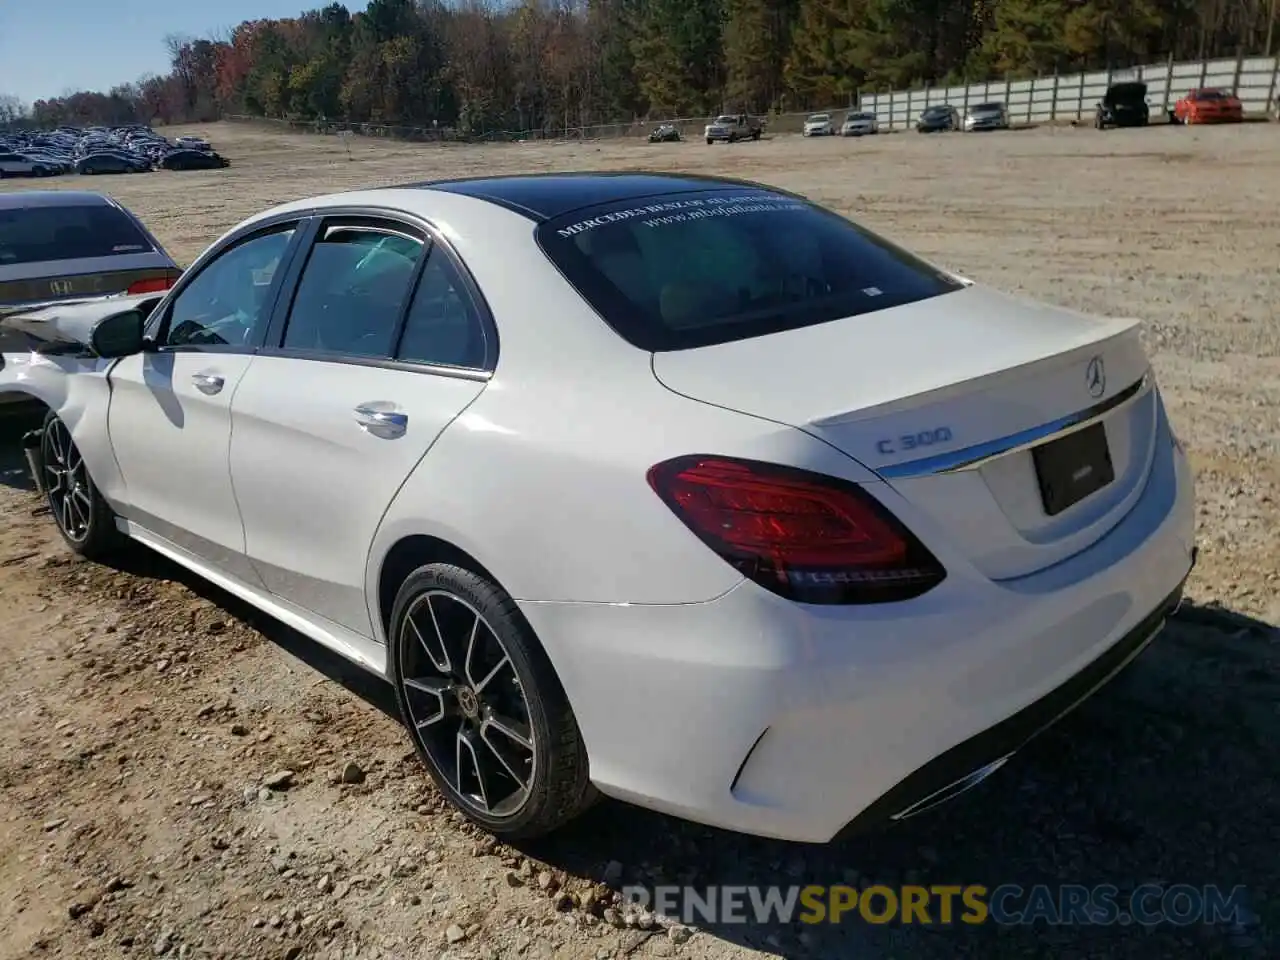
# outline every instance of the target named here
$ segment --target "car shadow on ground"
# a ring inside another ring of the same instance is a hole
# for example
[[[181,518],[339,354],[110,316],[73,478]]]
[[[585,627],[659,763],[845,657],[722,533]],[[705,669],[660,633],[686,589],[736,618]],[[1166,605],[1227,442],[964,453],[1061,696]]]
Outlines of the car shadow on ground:
[[[1280,889],[1280,800],[1273,788],[1280,752],[1280,630],[1234,611],[1186,604],[1142,657],[1087,702],[1033,742],[986,782],[949,804],[883,831],[824,846],[783,843],[706,828],[606,800],[554,837],[520,845],[525,852],[583,879],[602,880],[615,889],[691,886],[703,900],[714,888],[752,887],[761,898],[773,887],[784,903],[791,889],[810,885],[885,886],[900,900],[903,886],[985,887],[990,910],[1003,907],[1001,922],[969,923],[957,896],[951,924],[942,923],[941,893],[930,893],[924,923],[918,911],[907,924],[899,913],[882,923],[888,900],[877,894],[868,919],[855,904],[839,922],[803,922],[801,903],[789,923],[769,916],[742,921],[683,912],[678,899],[662,911],[671,921],[691,921],[704,936],[789,957],[1135,957],[1274,957],[1280,949],[1280,910],[1265,898]],[[394,697],[389,685],[151,551],[131,546],[112,565],[134,576],[176,581],[258,630],[276,646],[395,719]],[[1076,895],[1073,886],[1116,905],[1106,922],[1055,923]],[[644,920],[629,932],[632,954],[666,932]],[[1126,921],[1135,891],[1149,919],[1164,905],[1170,916],[1159,924]],[[815,736],[891,736],[891,731],[815,730]],[[738,915],[754,913],[750,892],[735,893]],[[1200,922],[1216,895],[1222,915],[1214,923]],[[0,473],[7,477],[15,459],[6,442]]]

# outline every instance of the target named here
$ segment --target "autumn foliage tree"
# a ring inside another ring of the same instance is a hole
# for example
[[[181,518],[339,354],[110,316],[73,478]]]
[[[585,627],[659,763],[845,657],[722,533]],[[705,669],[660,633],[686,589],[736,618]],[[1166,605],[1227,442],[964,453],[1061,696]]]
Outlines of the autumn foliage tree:
[[[37,124],[208,121],[227,114],[452,129],[468,136],[501,130],[547,131],[651,117],[837,106],[853,101],[861,89],[1126,65],[1155,59],[1229,56],[1262,50],[1273,32],[1274,0],[880,0],[448,0],[374,0],[357,13],[336,2],[285,19],[244,21],[222,38],[168,37],[171,71],[101,92],[82,92],[35,103],[28,113]],[[0,123],[29,111],[4,101]]]

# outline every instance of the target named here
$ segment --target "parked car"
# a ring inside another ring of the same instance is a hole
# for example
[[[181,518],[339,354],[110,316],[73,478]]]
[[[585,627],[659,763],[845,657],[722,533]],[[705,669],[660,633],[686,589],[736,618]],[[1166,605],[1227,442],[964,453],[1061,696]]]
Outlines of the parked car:
[[[1183,124],[1201,124],[1243,122],[1243,108],[1241,100],[1230,92],[1217,88],[1203,88],[1191,91],[1176,102],[1171,118],[1171,122]]]
[[[168,290],[181,271],[157,241],[135,217],[115,201],[98,194],[69,191],[26,191],[0,194],[0,317],[30,310],[44,303],[108,296],[119,293],[142,293]],[[43,347],[50,339],[39,325],[22,329],[0,327],[0,352],[26,352]],[[0,393],[0,406],[17,395]]]
[[[763,127],[762,121],[746,114],[730,115],[725,114],[718,117],[704,128],[704,135],[708,145],[718,141],[733,143],[744,139],[759,140],[761,136]]]
[[[33,305],[123,293],[136,294],[168,290],[182,271],[142,222],[115,200],[99,193],[48,190],[0,193],[0,316],[31,309]]]
[[[1124,82],[1111,85],[1096,106],[1094,126],[1100,130],[1112,127],[1148,126],[1150,110],[1146,100],[1147,84],[1140,82]]]
[[[210,150],[196,149],[176,149],[166,152],[157,162],[157,166],[166,170],[179,170],[184,171],[221,169],[231,165],[229,161],[224,157]]]
[[[565,823],[601,793],[714,826],[790,840],[818,841],[916,813],[987,778],[1033,735],[1092,692],[1147,646],[1177,602],[1194,558],[1193,473],[1169,422],[1134,320],[1101,320],[998,293],[930,264],[802,197],[755,183],[671,174],[549,174],[436,182],[302,199],[257,214],[214,243],[153,308],[118,311],[103,303],[49,309],[52,324],[82,350],[47,363],[5,354],[0,389],[30,391],[52,408],[32,454],[55,524],[71,551],[101,558],[131,537],[391,682],[411,741],[445,797],[475,823],[502,837],[535,836]]]
[[[670,142],[678,142],[682,139],[678,129],[674,124],[665,123],[658,126],[649,133],[648,140],[651,143]]]
[[[977,105],[969,108],[964,120],[964,131],[969,132],[1009,129],[1009,121],[1007,109],[1004,103],[991,102]]]
[[[77,173],[85,175],[142,173],[152,169],[152,162],[142,156],[121,150],[103,149],[88,154],[79,159],[76,164]]]
[[[174,139],[174,146],[179,149],[186,150],[195,150],[205,152],[212,152],[212,145],[206,140],[200,137],[192,136],[182,136]]]
[[[0,151],[0,178],[23,176],[39,177],[55,175],[60,172],[56,164],[29,155]]]
[[[847,115],[841,129],[841,135],[846,136],[852,136],[873,135],[878,133],[878,119],[874,114],[863,112],[852,112]]]
[[[835,126],[832,117],[826,113],[820,113],[809,116],[805,121],[803,127],[803,136],[830,136],[835,134]]]
[[[959,112],[954,106],[942,104],[927,107],[921,114],[916,125],[917,132],[924,133],[951,131],[958,130],[960,126]]]

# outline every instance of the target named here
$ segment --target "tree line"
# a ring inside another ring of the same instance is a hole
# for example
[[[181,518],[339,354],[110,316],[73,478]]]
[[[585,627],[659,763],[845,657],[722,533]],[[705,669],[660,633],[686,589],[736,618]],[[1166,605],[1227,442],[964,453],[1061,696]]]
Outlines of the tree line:
[[[336,2],[289,19],[245,21],[219,39],[168,38],[171,72],[111,88],[36,101],[27,112],[0,96],[11,121],[24,113],[34,125],[207,122],[228,114],[448,128],[467,135],[499,130],[549,131],[601,123],[735,111],[801,110],[847,103],[860,91],[1125,66],[1164,58],[1189,59],[1271,51],[1276,0],[530,0],[495,6],[480,0],[374,0],[358,13]]]

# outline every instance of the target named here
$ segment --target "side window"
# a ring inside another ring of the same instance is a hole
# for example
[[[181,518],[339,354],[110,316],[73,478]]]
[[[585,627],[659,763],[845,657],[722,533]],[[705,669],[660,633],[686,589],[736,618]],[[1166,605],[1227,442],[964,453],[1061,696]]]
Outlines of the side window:
[[[304,267],[285,329],[283,348],[360,357],[390,358],[393,354],[396,331],[418,261],[425,245],[422,240],[387,229],[363,225],[337,224],[326,226],[317,240]]]
[[[482,368],[485,360],[484,328],[474,304],[451,258],[437,247],[432,252],[420,279],[399,346],[397,360],[470,368]]]
[[[269,297],[277,269],[294,233],[293,227],[259,236],[226,250],[204,267],[196,277],[177,295],[169,311],[168,333],[164,344],[173,347],[201,345],[250,345],[269,321],[270,304]]]

